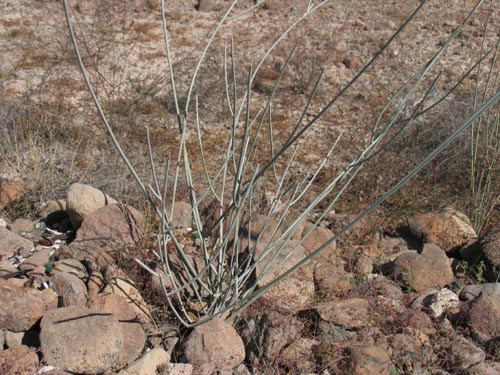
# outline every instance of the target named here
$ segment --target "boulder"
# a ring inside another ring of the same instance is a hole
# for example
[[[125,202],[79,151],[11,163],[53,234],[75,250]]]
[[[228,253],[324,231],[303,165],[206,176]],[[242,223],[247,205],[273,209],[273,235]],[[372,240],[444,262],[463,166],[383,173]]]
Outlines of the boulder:
[[[9,257],[13,255],[17,251],[21,249],[28,252],[34,247],[33,242],[17,234],[12,232],[4,227],[0,227],[0,259]]]
[[[69,252],[68,257],[74,258],[81,261],[85,260],[94,270],[100,270],[112,262],[117,252],[128,246],[136,246],[141,239],[141,233],[143,233],[144,223],[143,217],[137,210],[132,207],[124,206],[116,204],[110,204],[94,211],[86,217],[77,233],[77,238],[68,246]]]
[[[20,346],[1,351],[0,352],[0,373],[3,375],[32,375],[38,370],[39,360],[36,352],[25,346]]]
[[[164,349],[160,348],[155,348],[145,353],[145,354],[139,359],[133,363],[128,367],[117,374],[120,375],[155,375],[159,373],[157,370],[161,366],[166,368],[169,364],[170,360],[170,356]],[[168,374],[174,375],[175,373],[169,371]]]
[[[57,309],[45,315],[41,322],[40,342],[44,360],[47,364],[55,366],[65,371],[83,374],[93,374],[105,372],[115,367],[123,346],[123,341],[121,328],[117,318],[113,314],[97,309],[88,309],[82,306],[70,306]]]
[[[88,293],[87,288],[82,280],[76,276],[72,274],[62,272],[58,272],[50,278],[51,288],[58,294],[60,305],[64,307],[78,305],[85,306],[87,303]]]
[[[94,211],[106,205],[116,203],[116,201],[101,191],[88,185],[77,183],[73,183],[69,188],[66,201],[67,211],[73,227],[75,230],[79,229],[85,217]]]
[[[0,329],[4,329],[16,332],[26,331],[34,325],[48,310],[57,308],[57,296],[52,290],[48,289],[41,291],[35,289],[27,288],[18,285],[12,280],[0,280]]]
[[[241,338],[233,327],[219,318],[215,318],[193,329],[184,346],[187,361],[195,366],[209,366],[219,370],[230,370],[241,363],[245,358],[245,347]]]
[[[146,334],[133,309],[124,299],[117,295],[113,294],[99,294],[94,297],[89,305],[90,308],[95,308],[113,314],[118,320],[120,324],[123,340],[123,346],[118,359],[119,367],[123,367],[131,363],[140,356],[144,348],[146,341]]]
[[[425,244],[421,253],[408,253],[401,255],[394,261],[392,269],[392,276],[403,283],[406,287],[419,293],[422,293],[433,289],[440,288],[454,281],[454,276],[449,259],[444,251],[434,244]]]

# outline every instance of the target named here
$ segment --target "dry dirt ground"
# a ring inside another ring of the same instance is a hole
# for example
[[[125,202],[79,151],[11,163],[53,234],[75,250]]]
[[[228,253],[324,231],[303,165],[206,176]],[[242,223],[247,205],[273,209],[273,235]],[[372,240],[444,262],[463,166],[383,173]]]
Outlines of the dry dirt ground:
[[[36,193],[35,201],[53,198],[62,193],[72,181],[88,182],[99,188],[116,192],[125,200],[134,200],[137,194],[128,174],[109,145],[76,63],[67,28],[61,1],[13,1],[0,1],[0,49],[2,53],[0,71],[3,125],[2,172],[4,177],[25,179]],[[178,134],[161,29],[161,15],[156,1],[127,1],[85,2],[73,1],[72,16],[85,63],[99,97],[119,137],[139,170],[148,175],[145,154],[145,125],[150,128],[153,146],[160,160],[176,154]],[[347,84],[418,5],[419,1],[341,1],[330,2],[308,17],[268,56],[257,75],[251,94],[252,108],[255,114],[264,107],[273,83],[293,46],[297,43],[296,51],[277,91],[273,105],[273,128],[283,140],[298,119],[322,69],[324,73],[315,98],[304,117],[309,120]],[[454,0],[445,2],[431,1],[377,61],[302,138],[304,146],[294,166],[297,170],[312,169],[342,132],[340,146],[315,183],[316,191],[365,145],[379,112],[399,87],[424,65],[473,6],[475,1]],[[248,69],[255,66],[281,33],[304,13],[308,1],[268,1],[265,5],[245,13],[251,2],[242,0],[233,12],[234,17],[223,27],[209,50],[198,76],[194,91],[198,97],[200,121],[210,168],[219,164],[230,127],[223,74],[224,48],[234,42],[238,87],[243,94]],[[439,108],[423,120],[382,157],[377,157],[356,184],[341,210],[357,211],[394,182],[467,114],[471,107],[472,79],[467,79]],[[167,1],[166,18],[170,35],[172,60],[181,105],[185,103],[188,85],[201,50],[224,10],[204,12],[195,10],[195,1]],[[419,208],[437,208],[436,196],[453,203],[466,184],[462,173],[454,173],[466,160],[459,146],[430,167],[420,183],[407,189],[392,204],[397,212]],[[485,5],[469,22],[425,81],[428,85],[440,70],[442,76],[429,98],[438,98],[458,81],[477,59],[483,38],[481,29],[487,9]],[[492,16],[485,48],[493,47],[498,15],[496,10]],[[188,141],[195,148],[196,140],[191,131]],[[194,159],[195,171],[202,164]],[[435,189],[421,189],[430,185],[440,187]],[[193,101],[190,116],[195,118]]]

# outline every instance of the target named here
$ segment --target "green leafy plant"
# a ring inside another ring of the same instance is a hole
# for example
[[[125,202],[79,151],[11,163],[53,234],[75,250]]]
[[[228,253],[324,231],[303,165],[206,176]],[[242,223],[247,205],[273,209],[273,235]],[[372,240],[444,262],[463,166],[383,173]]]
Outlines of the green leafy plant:
[[[179,134],[176,159],[166,161],[163,170],[158,170],[150,135],[146,128],[147,147],[152,175],[152,184],[147,184],[139,175],[118,141],[96,94],[82,60],[67,4],[64,0],[69,30],[83,75],[98,112],[113,144],[161,222],[157,240],[159,269],[154,269],[140,259],[135,260],[161,281],[166,300],[179,321],[186,326],[194,326],[220,315],[231,320],[263,294],[303,266],[326,247],[345,233],[391,196],[420,171],[444,149],[499,101],[500,93],[494,92],[487,96],[469,117],[400,180],[371,204],[352,221],[307,255],[300,253],[301,246],[325,217],[336,205],[350,184],[372,158],[384,152],[390,143],[414,124],[416,120],[438,106],[450,92],[437,99],[430,99],[441,75],[427,79],[445,51],[484,1],[479,1],[424,66],[411,76],[389,100],[373,123],[370,131],[361,138],[367,140],[362,150],[325,182],[322,191],[305,201],[305,197],[326,166],[335,156],[342,132],[338,136],[317,166],[300,174],[293,172],[297,157],[309,133],[381,56],[428,2],[424,0],[351,80],[318,111],[308,117],[324,74],[321,69],[306,102],[290,131],[285,136],[273,127],[273,105],[276,92],[298,47],[293,47],[281,66],[264,104],[260,105],[252,100],[252,88],[258,72],[263,68],[272,52],[306,19],[328,1],[305,1],[303,11],[275,40],[256,64],[249,64],[245,81],[241,83],[235,43],[231,41],[225,51],[222,78],[230,135],[224,139],[223,155],[209,155],[205,150],[205,135],[207,131],[201,124],[197,90],[199,73],[206,61],[207,52],[225,23],[237,18],[232,15],[238,1],[233,1],[208,39],[195,67],[185,95],[179,97],[176,73],[173,69],[164,0],[161,5],[164,41],[170,84]],[[181,184],[187,192],[195,228],[200,237],[199,253],[193,255],[185,250],[173,219]],[[312,213],[316,214],[314,221],[298,241],[291,238]],[[201,183],[193,174],[193,162],[203,165],[204,179]],[[202,208],[212,203],[214,221],[207,221]],[[262,189],[269,198],[267,205],[262,204]]]

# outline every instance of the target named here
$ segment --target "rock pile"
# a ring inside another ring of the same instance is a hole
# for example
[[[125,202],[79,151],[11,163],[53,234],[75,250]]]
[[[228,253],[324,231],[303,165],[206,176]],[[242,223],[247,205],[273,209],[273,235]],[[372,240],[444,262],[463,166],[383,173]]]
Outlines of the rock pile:
[[[132,207],[122,205],[98,190],[77,183],[70,187],[66,201],[51,202],[39,222],[20,219],[0,227],[0,374],[53,374],[203,374],[300,373],[323,374],[500,374],[500,283],[496,283],[500,268],[500,232],[493,230],[478,239],[465,215],[448,208],[442,212],[419,215],[408,219],[410,238],[386,237],[375,239],[369,245],[342,247],[333,243],[305,267],[265,295],[246,311],[234,327],[220,319],[214,319],[188,332],[157,326],[144,292],[117,264],[127,250],[139,246],[146,233],[143,215]],[[292,245],[304,239],[295,255],[303,257],[333,235],[332,230],[341,219],[332,216],[315,229],[306,223],[291,239]],[[189,206],[181,203],[175,217],[180,226],[190,226]],[[256,236],[271,236],[264,227],[255,226],[248,233],[248,247]],[[276,277],[298,260],[292,257],[283,261],[283,268],[271,277]],[[474,271],[475,280],[465,273]]]

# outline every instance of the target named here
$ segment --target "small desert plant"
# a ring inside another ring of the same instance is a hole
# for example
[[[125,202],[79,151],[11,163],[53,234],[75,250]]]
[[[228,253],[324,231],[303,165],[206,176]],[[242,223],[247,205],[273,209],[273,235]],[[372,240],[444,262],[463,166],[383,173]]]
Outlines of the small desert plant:
[[[500,92],[492,92],[468,118],[399,181],[352,221],[307,255],[300,254],[301,245],[338,202],[340,198],[369,160],[385,151],[388,144],[404,132],[419,118],[437,107],[448,95],[432,100],[440,75],[426,79],[434,74],[432,69],[483,2],[479,1],[430,59],[387,102],[368,133],[359,137],[365,141],[363,149],[326,182],[320,192],[304,203],[304,198],[327,164],[335,155],[342,131],[315,167],[296,175],[297,159],[310,131],[372,66],[428,2],[424,0],[351,80],[320,110],[310,117],[323,71],[319,71],[305,106],[288,132],[277,132],[273,125],[274,97],[297,48],[292,49],[282,64],[263,105],[254,100],[252,89],[256,77],[271,54],[301,22],[325,5],[326,1],[305,1],[303,11],[267,50],[257,63],[248,65],[245,83],[240,81],[237,47],[232,41],[224,53],[222,81],[230,131],[225,140],[223,155],[210,155],[205,149],[205,135],[212,130],[202,128],[197,93],[199,73],[205,61],[207,52],[224,24],[237,16],[230,17],[239,1],[235,0],[229,7],[202,50],[185,96],[180,96],[172,62],[164,1],[161,7],[165,48],[179,137],[176,160],[166,162],[163,170],[158,170],[149,130],[145,129],[153,183],[148,184],[139,175],[119,143],[95,92],[82,60],[66,1],[64,2],[69,29],[79,63],[90,93],[114,146],[134,177],[161,222],[157,240],[158,246],[157,255],[161,270],[152,269],[140,259],[136,260],[161,282],[167,302],[179,321],[188,326],[200,324],[216,316],[233,318],[264,293],[294,272],[365,217],[403,186],[500,99]],[[172,220],[182,183],[188,193],[195,229],[200,239],[199,253],[195,254],[186,251]],[[301,224],[316,213],[315,220],[299,240],[291,240]],[[204,181],[200,183],[193,174],[194,162],[203,165]],[[206,221],[202,211],[211,202],[213,221]],[[266,206],[261,204],[263,188],[269,198]],[[217,168],[213,168],[214,163],[210,156],[218,162]],[[263,214],[257,222],[256,213]]]
[[[500,203],[500,106],[495,106],[482,113],[479,119],[470,129],[471,152],[470,161],[470,179],[471,201],[470,216],[474,227],[479,234],[487,227],[493,211]],[[491,62],[477,65],[476,86],[473,102],[474,111],[484,103],[491,94],[499,91],[500,85],[500,72],[498,68],[498,59],[500,44],[500,37],[492,54]],[[483,50],[488,30],[489,22],[485,22],[484,33],[481,55],[488,52]]]

